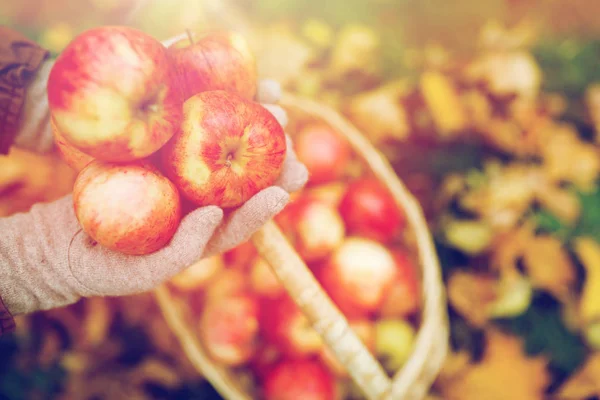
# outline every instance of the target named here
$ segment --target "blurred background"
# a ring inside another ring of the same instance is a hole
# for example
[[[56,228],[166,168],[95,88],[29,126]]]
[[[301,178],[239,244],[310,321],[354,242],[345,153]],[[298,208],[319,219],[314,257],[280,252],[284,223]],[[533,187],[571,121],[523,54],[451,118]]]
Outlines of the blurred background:
[[[314,1],[272,0],[0,0],[0,22],[25,34],[56,55],[81,31],[98,25],[123,24],[136,27],[162,40],[189,30],[232,29],[246,35],[257,57],[260,76],[277,79],[288,91],[320,101],[344,114],[384,153],[424,209],[437,247],[448,297],[452,350],[430,394],[430,399],[499,399],[600,399],[600,141],[600,2],[593,0],[343,0]],[[161,315],[151,294],[118,299],[87,299],[67,308],[17,318],[17,333],[0,339],[0,399],[216,399],[221,398],[190,364]],[[36,202],[53,200],[69,192],[75,175],[56,155],[41,156],[14,149],[8,157],[0,157],[0,217],[27,210]],[[389,328],[385,345],[378,339],[375,352],[395,370],[403,365],[418,327],[417,310],[393,313],[398,324]],[[254,385],[256,360],[239,367],[240,377]],[[343,377],[337,381],[342,398],[360,398]]]

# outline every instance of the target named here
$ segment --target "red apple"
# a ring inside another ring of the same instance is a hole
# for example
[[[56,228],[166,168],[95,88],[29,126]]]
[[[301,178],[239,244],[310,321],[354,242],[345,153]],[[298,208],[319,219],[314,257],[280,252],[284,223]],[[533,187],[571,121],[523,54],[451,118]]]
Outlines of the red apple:
[[[71,145],[64,137],[55,124],[52,117],[50,120],[51,129],[53,134],[54,141],[57,147],[57,150],[62,159],[72,168],[76,171],[79,172],[92,161],[94,160],[92,156],[87,155]]]
[[[277,348],[277,347],[267,343],[261,343],[255,353],[249,364],[249,368],[252,370],[254,376],[261,380],[265,378],[272,368],[276,366],[281,359],[281,354]]]
[[[285,360],[277,364],[267,375],[263,381],[263,392],[265,400],[332,400],[336,399],[336,387],[334,378],[324,366],[316,360],[305,359],[303,360]]]
[[[391,286],[397,275],[397,267],[394,259],[390,251],[379,243],[369,239],[357,237],[350,237],[335,251],[328,262],[319,273],[319,278],[324,288],[341,310],[349,317],[360,317],[371,314],[378,310],[384,300],[386,293]]]
[[[90,29],[77,36],[59,55],[49,75],[47,91],[50,111],[58,128],[68,142],[78,149],[99,160],[115,162],[124,162],[147,157],[163,146],[178,129],[182,112],[182,100],[175,84],[173,71],[165,47],[150,35],[129,27],[106,26]]]
[[[371,238],[385,243],[392,239],[395,235],[399,234],[406,224],[405,216],[387,188],[379,180],[372,178],[363,178],[349,184],[347,190],[340,203],[339,209],[350,234]]]
[[[375,327],[373,323],[365,318],[360,320],[350,321],[349,324],[351,328],[368,349],[373,353],[375,349]],[[331,350],[326,346],[323,347],[319,355],[324,364],[329,368],[332,373],[341,378],[345,378],[348,377],[348,373],[344,365],[339,362]]]
[[[257,257],[252,263],[250,271],[250,283],[254,292],[261,296],[268,297],[277,297],[281,295],[285,292],[285,289],[267,261],[260,257]]]
[[[347,141],[329,126],[322,123],[312,123],[302,129],[295,139],[295,150],[299,160],[304,163],[309,172],[309,182],[312,184],[320,184],[340,179],[343,175],[351,155],[351,149]]]
[[[170,282],[173,286],[183,291],[188,291],[197,290],[205,287],[224,267],[223,259],[221,255],[215,255],[210,257],[204,258],[196,262],[172,278]]]
[[[198,94],[187,100],[184,105],[184,114],[181,130],[161,151],[163,155],[163,164],[165,171],[185,196],[198,205],[215,205],[226,208],[239,206],[261,190],[273,184],[280,174],[286,152],[286,142],[283,129],[271,113],[258,103],[246,100],[236,94],[223,91],[210,91]]]
[[[234,92],[247,99],[253,99],[257,91],[257,84],[258,78],[256,61],[248,43],[243,36],[235,32],[212,32],[200,37],[197,41],[192,42],[189,37],[183,38],[169,46],[168,52],[176,71],[180,87],[185,100],[200,92],[216,90],[224,90],[230,92]]]
[[[256,249],[250,240],[239,245],[234,248],[229,250],[224,253],[224,257],[227,267],[244,269],[250,266],[251,263],[258,254]]]
[[[277,346],[283,355],[290,357],[295,357],[318,353],[323,345],[321,337],[313,328],[306,317],[299,308],[287,294],[274,298],[265,298],[261,299],[260,319],[261,331],[264,337],[267,342]]]
[[[249,294],[237,294],[223,297],[217,300],[207,301],[201,315],[199,326],[200,337],[207,351],[214,360],[228,366],[238,366],[247,362],[251,359],[257,348],[259,330],[258,315],[259,310],[256,298]]]
[[[335,208],[320,200],[307,196],[303,196],[288,204],[284,210],[276,216],[275,220],[304,260],[309,263],[322,260],[332,253],[343,241],[345,234],[345,227],[341,217]]]
[[[396,262],[398,274],[392,285],[386,295],[380,310],[380,314],[385,317],[395,317],[404,318],[414,314],[419,310],[420,302],[420,288],[418,274],[418,270],[406,251],[398,249],[392,252]]]
[[[133,255],[138,255],[151,253],[163,247],[169,242],[179,226],[181,215],[180,197],[175,186],[155,168],[147,162],[139,162],[127,164],[102,163],[95,159],[80,172],[74,184],[73,197],[75,213],[83,231],[100,244],[110,249]]]

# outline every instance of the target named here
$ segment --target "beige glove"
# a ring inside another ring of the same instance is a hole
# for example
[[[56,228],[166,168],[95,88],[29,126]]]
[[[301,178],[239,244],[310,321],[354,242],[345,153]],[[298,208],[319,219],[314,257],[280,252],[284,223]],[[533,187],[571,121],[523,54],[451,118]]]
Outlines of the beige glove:
[[[168,280],[201,258],[228,250],[245,241],[265,223],[283,209],[289,199],[289,193],[301,189],[308,179],[308,171],[296,158],[291,140],[287,137],[288,150],[282,173],[274,185],[261,191],[227,216],[220,207],[210,206],[199,208],[185,217],[169,245],[154,253],[143,256],[130,256],[111,251],[96,244],[82,232],[75,216],[70,195],[52,203],[35,205],[31,211],[0,220],[0,297],[9,311],[14,315],[64,306],[74,303],[81,297],[130,295],[147,291]],[[44,143],[52,135],[49,129],[43,129],[47,104],[41,101],[38,105],[29,97],[25,113],[30,129],[20,133],[19,146],[44,152],[52,146],[45,144],[40,146],[33,143]],[[285,111],[274,103],[278,101],[281,91],[277,83],[268,80],[260,82],[258,98],[285,128],[287,117]],[[31,89],[40,96],[42,90]],[[45,83],[43,93],[45,99]]]
[[[22,213],[0,220],[0,296],[9,311],[14,315],[64,306],[76,302],[80,297],[129,295],[147,291],[169,279],[201,258],[225,251],[245,241],[267,221],[283,209],[289,199],[288,193],[299,189],[306,183],[307,175],[305,167],[296,160],[290,145],[283,172],[276,185],[261,191],[236,210],[225,216],[219,207],[211,206],[199,208],[186,216],[168,246],[154,253],[143,256],[130,256],[111,251],[95,243],[82,232],[74,213],[71,194],[53,203],[35,205],[29,213]]]

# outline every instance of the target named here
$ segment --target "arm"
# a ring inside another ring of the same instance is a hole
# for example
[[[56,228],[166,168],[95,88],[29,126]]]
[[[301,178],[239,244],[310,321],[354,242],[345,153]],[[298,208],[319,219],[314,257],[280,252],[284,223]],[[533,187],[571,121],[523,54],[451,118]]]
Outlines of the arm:
[[[23,123],[22,113],[26,100],[25,92],[31,84],[36,81],[39,72],[47,60],[49,55],[47,51],[22,35],[5,27],[0,26],[0,155],[6,155],[20,132],[31,132],[31,125],[38,124],[47,118],[47,102],[37,109],[38,118],[32,118],[30,125]],[[14,320],[0,297],[0,335],[15,329]],[[5,235],[5,229],[0,231]],[[44,87],[41,92],[45,93]],[[44,71],[49,70],[47,66]]]
[[[46,95],[46,83],[53,61],[49,57],[49,52],[17,32],[6,27],[0,26],[0,154],[7,154],[11,146],[15,145],[32,150],[44,152],[52,148],[52,137],[49,127],[49,113]]]

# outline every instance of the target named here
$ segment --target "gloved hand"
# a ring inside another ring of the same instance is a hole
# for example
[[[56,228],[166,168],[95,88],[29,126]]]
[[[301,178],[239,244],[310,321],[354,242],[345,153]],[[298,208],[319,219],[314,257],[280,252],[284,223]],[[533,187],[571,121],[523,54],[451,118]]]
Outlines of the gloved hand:
[[[215,206],[207,206],[196,209],[182,219],[179,229],[166,247],[152,254],[141,256],[130,256],[109,250],[97,244],[82,231],[74,213],[71,194],[50,204],[34,205],[29,213],[22,213],[0,220],[0,297],[12,315],[65,306],[74,303],[81,297],[98,296],[117,296],[135,294],[147,291],[168,280],[201,258],[226,251],[249,239],[253,233],[283,209],[289,199],[289,193],[302,189],[308,178],[308,171],[296,158],[291,140],[287,137],[287,153],[282,173],[273,186],[262,190],[237,209],[224,216],[223,210]],[[259,87],[258,101],[264,104],[285,128],[287,117],[284,110],[273,103],[278,101],[281,91],[279,85],[271,81],[261,81]],[[40,148],[29,144],[22,136],[21,145],[31,148]]]

